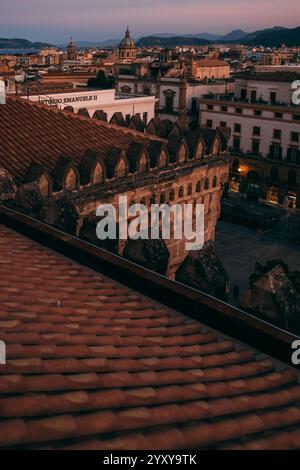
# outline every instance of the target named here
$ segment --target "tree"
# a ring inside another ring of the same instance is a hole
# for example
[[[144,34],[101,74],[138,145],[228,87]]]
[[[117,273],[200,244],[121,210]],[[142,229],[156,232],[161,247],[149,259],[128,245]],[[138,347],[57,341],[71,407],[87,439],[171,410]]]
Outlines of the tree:
[[[98,73],[96,78],[90,78],[88,82],[88,86],[92,88],[105,89],[109,89],[114,88],[115,84],[115,80],[112,78],[108,78],[102,70],[101,69]]]

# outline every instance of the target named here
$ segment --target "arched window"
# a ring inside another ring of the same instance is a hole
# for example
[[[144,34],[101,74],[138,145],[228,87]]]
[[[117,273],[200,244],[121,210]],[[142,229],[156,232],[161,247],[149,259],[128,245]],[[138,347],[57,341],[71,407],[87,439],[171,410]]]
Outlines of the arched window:
[[[173,201],[175,196],[174,191],[175,190],[171,190],[169,196],[170,201]]]
[[[75,170],[72,168],[70,168],[66,176],[65,181],[65,187],[67,191],[71,191],[76,189],[77,187],[77,176]]]
[[[199,192],[197,193],[201,192],[201,183],[199,180],[196,185],[196,192]]]
[[[214,176],[212,185],[214,189],[217,185],[217,178],[218,177]]]
[[[185,162],[186,160],[186,158],[187,154],[186,149],[184,145],[181,145],[178,156],[178,162],[181,163]]]
[[[180,197],[180,198],[184,196],[184,189],[182,185],[179,189],[178,197]]]
[[[165,168],[167,165],[167,157],[166,152],[162,151],[159,158],[159,168]]]
[[[103,183],[103,170],[102,166],[100,162],[97,162],[95,166],[93,175],[92,180],[92,184],[98,184]]]
[[[44,198],[45,198],[49,197],[50,189],[50,185],[47,176],[43,175],[42,175],[39,180],[38,185],[41,193]]]
[[[216,138],[214,141],[212,151],[212,155],[219,155],[220,153],[220,144],[218,139]]]
[[[209,180],[210,179],[206,178],[205,183],[205,190],[208,190],[209,188]]]
[[[117,178],[121,178],[126,176],[126,164],[124,159],[122,157],[119,161],[115,171],[115,177]]]
[[[151,205],[156,203],[156,198],[154,194],[153,193],[150,199],[150,203]]]
[[[200,159],[202,158],[204,154],[204,150],[202,142],[199,142],[196,152],[196,159]]]
[[[160,198],[160,202],[162,205],[165,201],[165,193],[163,193],[165,192],[161,193]]]
[[[192,195],[192,184],[191,182],[188,186],[188,195]]]
[[[139,165],[138,169],[139,173],[143,173],[147,172],[148,166],[148,162],[147,155],[144,153],[143,153],[140,158],[139,161]]]

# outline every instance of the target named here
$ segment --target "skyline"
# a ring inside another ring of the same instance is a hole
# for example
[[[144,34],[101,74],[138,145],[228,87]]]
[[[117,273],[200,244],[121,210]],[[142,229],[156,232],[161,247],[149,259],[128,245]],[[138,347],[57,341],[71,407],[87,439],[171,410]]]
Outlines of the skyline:
[[[297,0],[287,0],[283,6],[281,0],[267,0],[263,3],[259,0],[253,0],[250,5],[244,0],[186,0],[183,5],[182,0],[152,0],[150,4],[145,0],[111,0],[108,5],[102,0],[86,0],[83,4],[82,0],[28,0],[20,5],[20,0],[11,0],[0,7],[0,37],[22,37],[34,41],[44,41],[56,44],[67,42],[71,35],[76,41],[93,41],[118,38],[123,35],[126,24],[130,24],[130,29],[133,37],[139,37],[151,34],[163,33],[188,34],[204,33],[225,34],[234,29],[242,29],[248,32],[275,26],[296,27],[295,20],[299,9]]]

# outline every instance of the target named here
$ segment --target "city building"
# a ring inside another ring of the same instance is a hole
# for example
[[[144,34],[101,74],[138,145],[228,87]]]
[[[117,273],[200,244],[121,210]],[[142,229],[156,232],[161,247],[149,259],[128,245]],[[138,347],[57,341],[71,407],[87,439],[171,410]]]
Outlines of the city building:
[[[29,99],[34,102],[38,102],[52,106],[56,106],[60,109],[71,108],[76,113],[85,113],[93,118],[99,110],[106,114],[106,121],[110,122],[114,115],[118,113],[122,114],[126,124],[128,124],[133,116],[140,116],[144,126],[144,128],[155,115],[155,104],[156,100],[154,96],[129,95],[120,93],[116,93],[113,89],[104,90],[90,89],[80,89],[74,90],[70,89],[60,93],[58,90],[53,93],[45,91],[43,94],[32,94],[23,96],[24,99]]]
[[[129,93],[136,93],[156,96],[158,101],[157,106],[157,112],[160,118],[169,120],[173,122],[179,119],[183,122],[190,121],[198,119],[198,102],[200,98],[210,92],[215,93],[224,93],[233,91],[233,81],[223,79],[215,80],[198,80],[192,76],[187,77],[183,70],[173,64],[163,64],[160,66],[151,66],[146,63],[136,63],[118,67],[118,73],[116,79],[116,88],[118,92]]]
[[[292,104],[292,81],[299,79],[299,75],[286,72],[278,73],[264,73],[244,76],[237,79],[235,85],[235,91],[233,95],[209,96],[200,100],[200,124],[213,128],[219,126],[231,129],[230,147],[233,158],[230,186],[231,191],[240,192],[251,198],[290,208],[300,208],[300,107]]]
[[[119,49],[119,60],[122,62],[133,62],[135,59],[137,50],[134,42],[131,37],[129,29],[129,27],[128,26],[124,37],[119,46],[118,51]]]

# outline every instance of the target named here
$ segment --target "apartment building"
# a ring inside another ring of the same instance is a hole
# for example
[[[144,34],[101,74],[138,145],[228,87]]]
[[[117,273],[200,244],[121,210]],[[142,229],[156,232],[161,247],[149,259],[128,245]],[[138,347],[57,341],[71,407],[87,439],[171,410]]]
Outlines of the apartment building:
[[[236,80],[234,93],[222,95],[208,95],[200,100],[200,124],[211,128],[226,127],[231,129],[230,147],[233,157],[229,186],[231,191],[239,192],[250,198],[265,201],[272,204],[279,204],[291,209],[300,208],[300,107],[292,103],[292,83],[300,77],[297,73],[286,72],[245,75]]]

